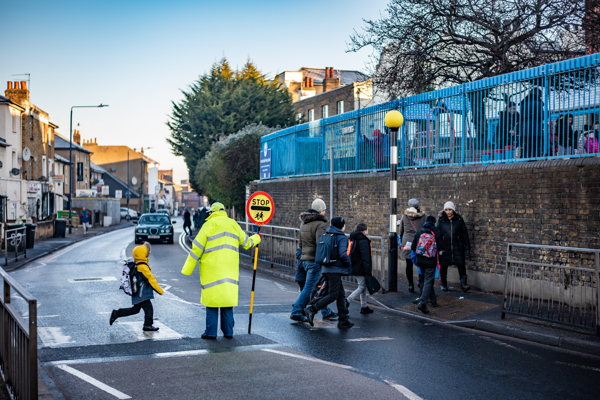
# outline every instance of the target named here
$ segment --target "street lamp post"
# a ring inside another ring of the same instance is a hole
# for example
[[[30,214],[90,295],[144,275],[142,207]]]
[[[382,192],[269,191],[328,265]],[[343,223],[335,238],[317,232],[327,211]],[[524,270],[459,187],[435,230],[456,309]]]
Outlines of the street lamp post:
[[[388,263],[388,291],[397,292],[397,275],[398,257],[397,230],[396,224],[397,218],[397,162],[398,158],[397,143],[397,134],[398,130],[402,125],[404,121],[403,115],[398,110],[392,110],[385,115],[385,125],[389,128],[390,134],[390,223]]]
[[[97,108],[108,107],[108,105],[101,104],[96,106],[72,106],[70,114],[70,129],[69,166],[69,222],[69,234],[73,233],[72,232],[72,198],[73,194],[72,161],[72,137],[73,135],[72,124],[73,108]]]

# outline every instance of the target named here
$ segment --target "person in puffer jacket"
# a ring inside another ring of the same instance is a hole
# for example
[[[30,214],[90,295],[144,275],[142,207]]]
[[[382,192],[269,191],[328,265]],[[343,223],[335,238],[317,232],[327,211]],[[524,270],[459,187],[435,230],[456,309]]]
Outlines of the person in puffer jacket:
[[[430,300],[432,307],[438,307],[437,300],[434,288],[435,271],[438,261],[438,249],[440,245],[440,235],[435,226],[435,217],[431,216],[427,216],[426,222],[420,230],[415,234],[414,239],[411,245],[411,252],[415,252],[417,263],[424,277],[423,290],[419,300],[418,307],[419,310],[426,314],[430,312],[425,305]],[[433,257],[427,257],[418,253],[417,249],[419,244],[419,240],[423,234],[433,235],[436,249],[433,253]]]
[[[447,280],[447,275],[448,267],[452,265],[456,265],[459,273],[462,291],[467,292],[470,288],[467,283],[467,279],[465,262],[470,253],[470,241],[466,225],[462,216],[457,213],[453,202],[449,201],[444,204],[444,210],[440,212],[437,227],[441,236],[439,250],[438,248],[441,268],[440,274],[442,291],[448,291]]]
[[[111,326],[117,318],[138,314],[142,308],[145,314],[143,331],[158,331],[159,328],[153,326],[153,307],[150,300],[154,298],[154,290],[161,295],[165,292],[158,284],[148,264],[148,258],[150,254],[151,246],[149,242],[144,242],[144,244],[133,248],[133,257],[137,266],[137,275],[138,289],[137,294],[131,297],[133,306],[130,308],[122,308],[118,310],[113,310],[109,320]]]
[[[346,329],[351,328],[354,324],[349,322],[348,317],[348,312],[343,284],[340,277],[350,275],[352,271],[352,267],[350,259],[347,254],[348,244],[348,240],[344,234],[345,226],[345,220],[341,217],[334,217],[331,221],[331,226],[327,229],[326,233],[335,236],[335,241],[338,252],[337,261],[332,265],[324,265],[322,269],[322,275],[326,277],[329,287],[327,295],[314,302],[314,295],[316,287],[311,295],[311,302],[305,309],[305,315],[310,325],[314,326],[313,319],[318,310],[322,309],[337,300],[338,316],[339,316],[338,329]]]

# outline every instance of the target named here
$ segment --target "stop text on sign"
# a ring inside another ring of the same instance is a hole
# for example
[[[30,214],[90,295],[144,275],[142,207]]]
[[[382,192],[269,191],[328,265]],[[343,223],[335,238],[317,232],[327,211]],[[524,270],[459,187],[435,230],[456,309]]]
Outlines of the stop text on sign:
[[[246,205],[246,210],[249,220],[256,225],[263,225],[268,223],[273,218],[275,207],[273,200],[270,195],[265,192],[255,192],[250,197]]]

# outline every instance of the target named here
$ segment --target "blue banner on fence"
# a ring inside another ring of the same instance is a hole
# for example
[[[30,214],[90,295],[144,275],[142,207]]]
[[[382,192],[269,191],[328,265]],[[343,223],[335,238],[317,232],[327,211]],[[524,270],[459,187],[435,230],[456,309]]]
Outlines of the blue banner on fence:
[[[268,148],[268,144],[265,142],[263,148],[260,154],[260,179],[267,179],[271,177],[271,149]]]

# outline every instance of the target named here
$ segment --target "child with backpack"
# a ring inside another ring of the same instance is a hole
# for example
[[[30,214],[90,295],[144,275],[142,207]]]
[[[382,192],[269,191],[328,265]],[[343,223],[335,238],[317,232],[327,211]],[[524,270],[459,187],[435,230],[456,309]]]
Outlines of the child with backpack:
[[[411,250],[415,252],[418,265],[424,277],[423,289],[418,306],[418,309],[425,314],[429,313],[426,303],[430,301],[432,307],[437,307],[437,300],[434,288],[434,282],[436,269],[439,263],[438,258],[438,250],[440,235],[435,226],[436,219],[432,216],[428,216],[424,225],[416,234],[411,246]]]
[[[354,232],[350,234],[351,247],[350,258],[352,265],[352,275],[356,277],[358,283],[358,287],[347,299],[347,305],[358,296],[360,296],[361,306],[360,314],[366,314],[373,313],[373,310],[368,307],[367,302],[367,298],[368,292],[366,284],[366,277],[372,275],[371,240],[365,235],[368,235],[368,226],[364,223],[359,223],[356,227]]]
[[[150,254],[151,244],[147,242],[140,246],[136,246],[133,250],[133,256],[137,269],[136,276],[137,280],[136,285],[132,293],[132,307],[112,311],[109,323],[112,325],[117,318],[138,314],[143,308],[145,315],[143,331],[158,331],[159,328],[153,326],[153,307],[150,300],[154,298],[154,290],[161,295],[165,292],[158,284],[148,265],[148,258]]]

